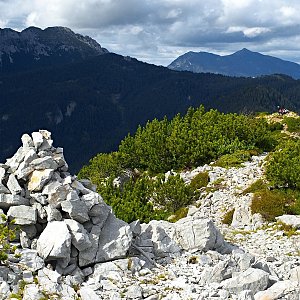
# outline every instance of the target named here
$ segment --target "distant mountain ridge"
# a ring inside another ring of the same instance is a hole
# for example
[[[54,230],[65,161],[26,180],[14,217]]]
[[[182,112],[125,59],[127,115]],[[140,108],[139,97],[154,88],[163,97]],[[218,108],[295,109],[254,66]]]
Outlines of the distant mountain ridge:
[[[222,56],[206,52],[188,52],[180,56],[171,63],[168,68],[179,71],[190,71],[196,73],[213,73],[231,76],[248,77],[255,77],[264,75],[279,74],[285,74],[296,79],[300,79],[300,65],[296,63],[280,59],[272,56],[264,55],[258,52],[253,52],[245,48],[230,55]]]
[[[30,27],[20,32],[10,29],[11,28],[0,29],[0,73],[5,73],[35,69],[51,65],[57,65],[63,63],[69,63],[95,56],[107,53],[108,51],[90,37],[74,33],[71,29],[64,27],[50,27],[43,30],[36,27]]]

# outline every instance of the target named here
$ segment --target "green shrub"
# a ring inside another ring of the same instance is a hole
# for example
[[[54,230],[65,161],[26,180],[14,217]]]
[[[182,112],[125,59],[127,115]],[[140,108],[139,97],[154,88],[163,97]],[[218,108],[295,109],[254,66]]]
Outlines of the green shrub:
[[[209,181],[209,176],[208,172],[202,172],[198,174],[191,180],[190,187],[194,190],[199,189],[208,185]]]
[[[293,140],[288,140],[282,146],[282,148],[276,151],[271,155],[266,167],[266,176],[269,181],[274,185],[279,186],[287,186],[293,188],[300,189],[300,140],[295,141]]]
[[[232,222],[235,209],[230,209],[232,210],[227,211],[224,215],[222,219],[222,223],[224,224],[231,225]]]
[[[293,132],[300,132],[300,118],[286,117],[284,117],[283,121],[287,126],[288,131]]]
[[[10,241],[14,240],[16,238],[16,234],[19,229],[17,226],[12,227],[11,225],[15,222],[10,222],[8,221],[5,215],[1,215],[2,220],[6,222],[4,224],[0,224],[0,264],[5,262],[7,260],[8,256],[9,253],[13,253],[15,249],[10,245]]]
[[[169,217],[168,216],[168,221],[174,223],[183,218],[187,216],[188,212],[189,209],[187,207],[183,207],[183,208],[178,209],[174,214]]]
[[[252,201],[251,208],[252,213],[260,213],[266,221],[270,221],[271,222],[275,221],[275,217],[282,215],[290,211],[289,206],[293,205],[293,200],[285,195],[283,192],[276,190],[272,191],[268,190],[263,190],[254,194]]]
[[[240,167],[242,163],[250,160],[251,159],[251,155],[249,152],[249,151],[242,150],[238,150],[232,154],[227,154],[222,156],[216,161],[215,165],[220,167],[227,168],[236,167]]]
[[[267,189],[267,185],[264,181],[263,179],[260,179],[258,180],[253,183],[247,188],[243,191],[243,195],[247,194],[248,193],[254,193],[260,191],[265,190]]]
[[[269,124],[269,129],[272,131],[279,131],[283,130],[283,124],[279,122],[273,122]]]
[[[154,203],[159,205],[163,207],[169,213],[174,213],[181,208],[185,207],[190,204],[199,197],[199,193],[193,189],[190,185],[186,185],[179,175],[173,176],[169,176],[166,181],[165,175],[160,175],[154,182],[154,192],[152,196]]]

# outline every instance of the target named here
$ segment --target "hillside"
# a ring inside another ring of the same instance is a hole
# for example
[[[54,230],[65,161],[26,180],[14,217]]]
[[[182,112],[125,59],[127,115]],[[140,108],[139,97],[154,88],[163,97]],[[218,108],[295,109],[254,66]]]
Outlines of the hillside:
[[[49,67],[42,70],[0,76],[1,87],[0,92],[0,141],[0,162],[13,154],[18,145],[18,137],[25,132],[30,132],[39,128],[47,128],[55,134],[57,142],[66,149],[66,156],[72,170],[76,171],[93,156],[100,152],[116,150],[119,142],[129,132],[134,132],[139,124],[143,124],[154,118],[172,117],[179,112],[184,114],[189,106],[198,107],[202,103],[207,108],[216,108],[225,112],[238,112],[273,111],[283,103],[290,109],[296,111],[300,110],[298,95],[300,88],[299,82],[285,76],[273,76],[254,79],[248,78],[234,78],[210,74],[193,74],[189,72],[178,72],[140,62],[135,59],[112,54],[106,54],[87,59],[83,62],[70,63],[66,65]]]
[[[285,74],[296,79],[300,79],[300,65],[293,62],[287,61],[274,57],[253,52],[245,48],[230,55],[221,56],[205,52],[189,52],[182,55],[173,61],[168,67],[173,70],[184,71],[189,71],[197,73],[204,73],[206,72],[220,74],[231,76],[256,77],[264,75],[279,74]]]
[[[300,167],[299,160],[300,141],[285,134],[300,131],[300,120],[293,115],[283,116],[278,115],[253,117],[232,114],[226,115],[213,111],[204,112],[203,108],[188,113],[183,119],[175,118],[172,124],[174,130],[182,123],[190,131],[189,124],[196,125],[207,139],[229,152],[236,146],[252,147],[263,136],[265,141],[275,137],[279,145],[272,149],[272,153],[258,153],[262,148],[251,149],[248,156],[238,150],[228,155],[223,155],[214,163],[187,168],[182,171],[169,171],[160,183],[166,184],[179,176],[186,187],[193,185],[198,190],[197,197],[177,219],[169,218],[173,222],[152,220],[146,223],[135,220],[129,224],[117,218],[107,202],[106,194],[102,194],[103,198],[95,192],[95,187],[89,180],[77,178],[69,173],[62,149],[54,147],[50,132],[44,130],[22,135],[22,145],[11,159],[0,165],[0,212],[2,216],[0,227],[0,268],[1,272],[0,299],[78,299],[82,300],[97,299],[160,299],[164,300],[179,299],[254,299],[258,300],[273,299],[297,300],[299,293],[299,250],[300,218],[296,215],[281,215],[292,208],[299,209],[299,177],[290,176],[295,169],[298,176]],[[182,192],[177,186],[166,190],[162,197],[169,202],[174,201],[174,191],[184,200]],[[229,132],[221,138],[217,132],[226,129],[223,124],[233,125],[238,131],[237,140],[233,140]],[[160,122],[153,121],[152,126],[158,126],[153,137],[160,136],[164,128],[170,128],[165,120]],[[122,176],[113,184],[125,194],[129,187]],[[245,118],[252,121],[249,131],[243,136]],[[149,194],[145,181],[142,189],[153,204],[153,194]],[[211,118],[215,121],[210,129],[200,126]],[[107,170],[115,165],[111,164],[98,165],[99,176],[104,166]],[[180,150],[179,137],[173,135],[176,147]],[[153,170],[150,174],[154,180],[162,180]],[[139,128],[134,138],[138,141],[143,130]],[[142,176],[141,169],[134,171],[136,179]],[[267,124],[264,120],[278,119],[277,123]],[[129,161],[136,161],[135,153],[128,153],[133,156]],[[150,122],[146,130],[150,134],[152,128]],[[156,196],[162,186],[158,185],[155,191]],[[122,145],[128,150],[128,141]],[[125,214],[129,205],[123,207]],[[291,197],[297,195],[296,199],[292,202]],[[212,143],[207,150],[214,148]],[[223,148],[226,143],[231,147]],[[279,180],[288,180],[283,184]]]

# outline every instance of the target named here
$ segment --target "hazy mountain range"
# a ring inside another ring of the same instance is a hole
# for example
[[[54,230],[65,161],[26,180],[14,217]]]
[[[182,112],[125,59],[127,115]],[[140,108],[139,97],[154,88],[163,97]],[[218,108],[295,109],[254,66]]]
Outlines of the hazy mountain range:
[[[230,55],[222,56],[206,52],[189,52],[179,57],[171,63],[168,67],[173,70],[184,71],[189,71],[197,73],[204,73],[206,72],[234,76],[255,77],[263,75],[279,74],[286,74],[296,79],[300,79],[300,65],[296,63],[284,60],[274,57],[251,51],[245,48]]]
[[[21,134],[40,129],[50,130],[58,144],[63,146],[72,171],[76,171],[93,156],[98,152],[115,150],[120,141],[129,132],[134,132],[137,126],[155,118],[172,117],[178,113],[185,113],[188,107],[204,104],[206,108],[216,108],[225,112],[233,111],[237,112],[276,111],[276,106],[285,103],[289,109],[300,111],[299,95],[300,91],[300,82],[284,75],[278,75],[255,78],[237,78],[211,74],[196,74],[189,72],[180,72],[141,62],[135,59],[110,53],[90,38],[77,35],[67,28],[55,27],[43,30],[31,28],[19,33],[6,29],[1,31],[0,37],[2,69],[0,76],[0,162],[14,153],[18,147]],[[11,44],[9,48],[9,35],[12,35]],[[24,38],[24,32],[32,37]]]

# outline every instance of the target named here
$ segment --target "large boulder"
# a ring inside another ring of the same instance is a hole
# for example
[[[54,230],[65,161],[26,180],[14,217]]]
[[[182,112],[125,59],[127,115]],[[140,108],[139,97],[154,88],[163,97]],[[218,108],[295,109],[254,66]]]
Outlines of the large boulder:
[[[223,288],[227,290],[232,293],[237,294],[245,290],[250,290],[254,293],[265,290],[267,288],[269,281],[269,275],[268,273],[264,271],[259,269],[250,268],[245,271],[238,274],[234,277],[223,281],[222,284]]]
[[[110,214],[107,219],[101,231],[101,235],[100,235],[97,254],[96,258],[96,262],[102,262],[114,259],[121,258],[125,257],[131,244],[132,238],[132,233],[129,225],[125,222],[117,218],[116,218],[114,214]]]
[[[65,222],[61,221],[56,221],[52,222],[49,222],[44,230],[41,234],[37,241],[37,250],[39,255],[46,260],[70,259],[71,245],[71,235],[67,226]]]
[[[193,250],[206,251],[215,249],[219,249],[223,248],[225,250],[227,246],[220,232],[215,226],[211,220],[207,219],[195,219],[192,217],[187,217],[178,221],[175,226],[176,230],[176,239],[179,245],[185,250]]]
[[[14,206],[10,207],[7,213],[7,216],[15,220],[15,224],[22,225],[28,225],[35,224],[37,221],[37,209],[33,207],[22,205],[18,205],[20,206]]]
[[[25,205],[29,205],[30,203],[29,199],[22,197],[18,195],[6,194],[0,194],[0,208],[3,209],[7,209],[12,206]]]

